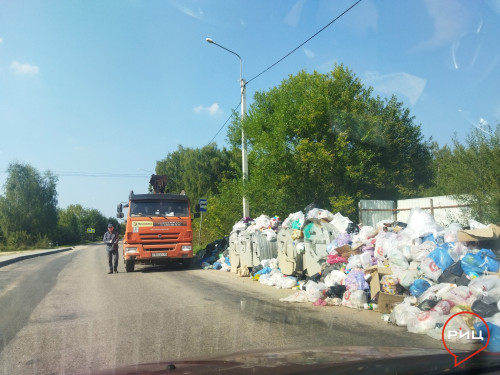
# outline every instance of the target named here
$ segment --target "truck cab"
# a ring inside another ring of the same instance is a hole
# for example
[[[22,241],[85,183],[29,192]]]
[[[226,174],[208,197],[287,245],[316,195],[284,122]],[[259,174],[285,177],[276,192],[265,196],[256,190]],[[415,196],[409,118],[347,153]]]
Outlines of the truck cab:
[[[123,217],[123,208],[128,208],[128,215],[126,223],[126,229],[123,241],[123,258],[127,272],[133,272],[136,264],[159,264],[178,263],[185,268],[190,268],[193,257],[191,214],[189,198],[183,194],[168,194],[164,193],[136,194],[131,190],[127,206],[118,205],[118,217]]]

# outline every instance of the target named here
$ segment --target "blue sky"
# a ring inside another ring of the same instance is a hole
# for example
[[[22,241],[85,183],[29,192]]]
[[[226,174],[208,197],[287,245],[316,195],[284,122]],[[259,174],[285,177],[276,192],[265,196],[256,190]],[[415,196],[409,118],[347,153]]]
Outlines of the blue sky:
[[[61,209],[76,203],[101,211],[105,216],[114,216],[116,204],[127,199],[129,191],[144,192],[156,163],[181,144],[186,147],[202,147],[211,141],[239,102],[239,62],[237,57],[206,41],[207,37],[238,53],[243,58],[243,77],[248,81],[291,51],[352,5],[355,0],[148,0],[0,0],[0,187],[5,183],[7,165],[12,162],[28,163],[40,171],[50,170],[59,176],[58,197]],[[474,127],[495,126],[500,120],[500,1],[416,0],[363,0],[346,14],[276,66],[249,83],[247,90],[247,108],[256,91],[266,91],[300,70],[330,72],[336,62],[344,64],[378,95],[389,98],[393,93],[411,111],[425,138],[431,137],[441,145],[450,144],[454,132],[462,142]],[[215,139],[219,147],[226,145],[226,133],[224,128]]]

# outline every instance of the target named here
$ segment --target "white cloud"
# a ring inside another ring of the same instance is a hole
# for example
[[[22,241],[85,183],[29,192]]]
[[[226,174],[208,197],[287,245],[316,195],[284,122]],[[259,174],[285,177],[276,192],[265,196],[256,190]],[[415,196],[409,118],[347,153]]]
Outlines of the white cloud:
[[[39,73],[39,68],[38,66],[25,63],[21,63],[17,61],[13,61],[11,64],[11,68],[14,72],[15,74],[22,75],[35,75]]]
[[[218,104],[216,103],[215,103],[211,105],[207,107],[208,106],[203,106],[201,105],[194,108],[192,109],[196,112],[207,112],[210,116],[214,116],[218,114],[222,113]]]
[[[452,0],[432,1],[434,0],[425,0],[425,5],[430,16],[433,20],[434,26],[433,34],[430,39],[423,41],[413,48],[411,52],[419,52],[423,50],[427,50],[449,44],[457,40],[468,30],[471,25],[470,16],[466,8],[460,5],[460,3]]]
[[[185,2],[178,1],[174,0],[170,0],[169,3],[181,12],[190,17],[197,19],[201,19],[204,13],[202,9],[200,8],[199,7],[197,11],[195,11],[185,6]]]
[[[373,86],[375,90],[381,92],[390,96],[400,94],[406,96],[412,105],[416,104],[425,89],[426,84],[426,80],[424,79],[404,72],[381,75],[377,72],[367,72],[364,80],[368,85]]]
[[[304,48],[302,49],[305,55],[309,58],[313,58],[317,55],[314,52],[306,48]]]
[[[3,42],[3,38],[0,37],[0,44],[4,43]]]
[[[302,11],[305,1],[303,0],[299,0],[294,4],[284,20],[284,23],[289,25],[290,26],[295,27],[297,26],[299,22],[301,17]]]
[[[333,59],[327,61],[317,66],[316,66],[315,70],[316,70],[321,73],[329,73],[334,69],[336,62],[338,65],[339,61],[337,58],[333,58]]]

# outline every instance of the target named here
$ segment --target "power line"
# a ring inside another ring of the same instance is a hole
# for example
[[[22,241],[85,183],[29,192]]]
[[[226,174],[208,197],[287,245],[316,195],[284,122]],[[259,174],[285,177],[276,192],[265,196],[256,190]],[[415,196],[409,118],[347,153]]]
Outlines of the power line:
[[[50,173],[59,177],[85,177],[108,178],[141,178],[150,177],[150,175],[140,174],[115,173],[103,172],[91,172],[69,171],[49,171]],[[0,171],[0,173],[9,173],[6,169],[5,171]]]
[[[71,172],[63,171],[51,171],[55,175],[65,177],[85,177],[108,178],[139,178],[150,177],[149,175],[141,174],[114,173],[102,172],[87,172],[69,171]]]
[[[280,59],[258,74],[251,79],[246,82],[247,85],[252,81],[269,70],[289,56],[308,42],[335,22],[362,1],[363,0],[359,0],[351,6],[335,18],[325,26],[318,31],[310,37],[305,41],[291,51]]]
[[[310,37],[305,41],[291,51],[280,59],[258,74],[249,80],[244,84],[247,85],[254,80],[269,70],[289,56],[304,45],[315,37],[335,22],[363,0],[359,0],[347,9],[322,28]],[[241,100],[237,107],[232,110],[232,113],[224,123],[209,143],[211,143],[217,136],[234,114],[234,112],[238,109],[241,104]]]
[[[226,120],[224,123],[211,140],[210,140],[209,144],[215,139],[222,129],[226,126],[227,122],[231,119],[236,111],[240,106],[241,104],[241,99],[239,103],[233,110],[232,108],[231,114]]]

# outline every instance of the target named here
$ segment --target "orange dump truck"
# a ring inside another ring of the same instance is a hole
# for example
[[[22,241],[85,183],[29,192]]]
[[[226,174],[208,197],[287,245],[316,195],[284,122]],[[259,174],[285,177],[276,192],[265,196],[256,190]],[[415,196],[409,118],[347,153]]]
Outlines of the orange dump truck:
[[[136,264],[165,264],[175,262],[179,263],[186,268],[190,267],[193,257],[192,233],[190,203],[188,197],[183,194],[168,194],[162,193],[136,194],[131,190],[128,203],[123,205],[119,203],[117,217],[124,218],[123,208],[128,208],[128,215],[126,223],[126,229],[123,241],[123,258],[127,272],[133,272]],[[157,190],[154,184],[153,189]]]

